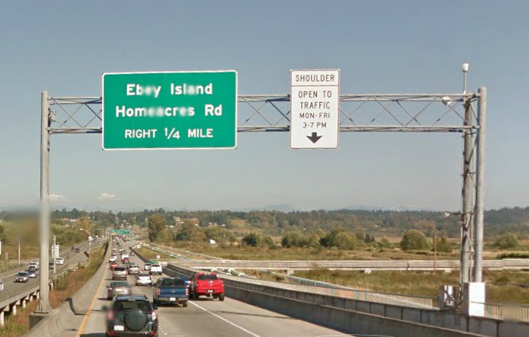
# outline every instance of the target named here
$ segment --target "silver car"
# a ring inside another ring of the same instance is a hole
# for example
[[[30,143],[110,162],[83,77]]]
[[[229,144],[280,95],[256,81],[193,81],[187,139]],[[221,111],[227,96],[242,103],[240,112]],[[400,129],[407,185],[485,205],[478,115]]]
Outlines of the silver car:
[[[120,265],[120,266],[115,267],[112,273],[112,278],[113,280],[120,279],[126,280],[127,278],[127,271],[126,267]]]
[[[15,282],[25,283],[29,281],[28,274],[27,272],[20,272],[16,274]]]

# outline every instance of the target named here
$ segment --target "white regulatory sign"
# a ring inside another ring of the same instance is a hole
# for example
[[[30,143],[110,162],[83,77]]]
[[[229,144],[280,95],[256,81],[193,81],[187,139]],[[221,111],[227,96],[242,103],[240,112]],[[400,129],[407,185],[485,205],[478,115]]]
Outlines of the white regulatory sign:
[[[339,120],[339,100],[340,92],[339,88],[340,76],[340,69],[321,70],[315,69],[313,70],[291,70],[291,123],[290,132],[292,149],[338,149]]]

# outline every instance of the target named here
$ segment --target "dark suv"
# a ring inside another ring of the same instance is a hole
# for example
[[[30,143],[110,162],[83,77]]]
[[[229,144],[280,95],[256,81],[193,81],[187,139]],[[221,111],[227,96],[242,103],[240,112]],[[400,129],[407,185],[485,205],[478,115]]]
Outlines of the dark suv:
[[[108,307],[107,317],[106,336],[128,337],[131,336],[158,336],[158,321],[156,312],[154,307],[145,295],[128,295],[124,296],[116,296],[111,303],[110,309]]]

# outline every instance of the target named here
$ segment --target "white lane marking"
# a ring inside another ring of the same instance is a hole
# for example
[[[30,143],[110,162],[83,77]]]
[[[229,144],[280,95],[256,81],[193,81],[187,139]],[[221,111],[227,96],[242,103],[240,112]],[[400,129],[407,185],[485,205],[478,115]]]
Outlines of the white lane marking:
[[[386,335],[377,335],[359,334],[338,334],[334,335],[334,334],[332,335],[319,335],[316,337],[344,337],[342,336],[349,337],[392,337],[394,336]]]
[[[194,305],[204,311],[218,318],[247,333],[252,336],[256,337],[260,337],[260,336],[236,324],[212,312],[195,303],[195,302],[190,301],[189,303],[193,304]]]

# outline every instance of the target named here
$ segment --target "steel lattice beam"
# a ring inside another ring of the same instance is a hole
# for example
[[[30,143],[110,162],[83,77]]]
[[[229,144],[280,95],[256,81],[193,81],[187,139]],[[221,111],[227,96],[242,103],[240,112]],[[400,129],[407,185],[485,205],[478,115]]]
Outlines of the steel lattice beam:
[[[478,94],[421,94],[344,94],[340,96],[341,107],[340,132],[432,132],[436,133],[451,132],[461,133],[468,129],[477,130],[478,124],[465,125],[463,102],[468,101],[471,107],[480,99]],[[237,130],[241,132],[290,132],[290,95],[240,95],[238,98],[240,111]],[[86,134],[102,132],[101,119],[101,97],[50,97],[49,101],[50,107],[56,110],[52,113],[50,132],[54,134]]]

